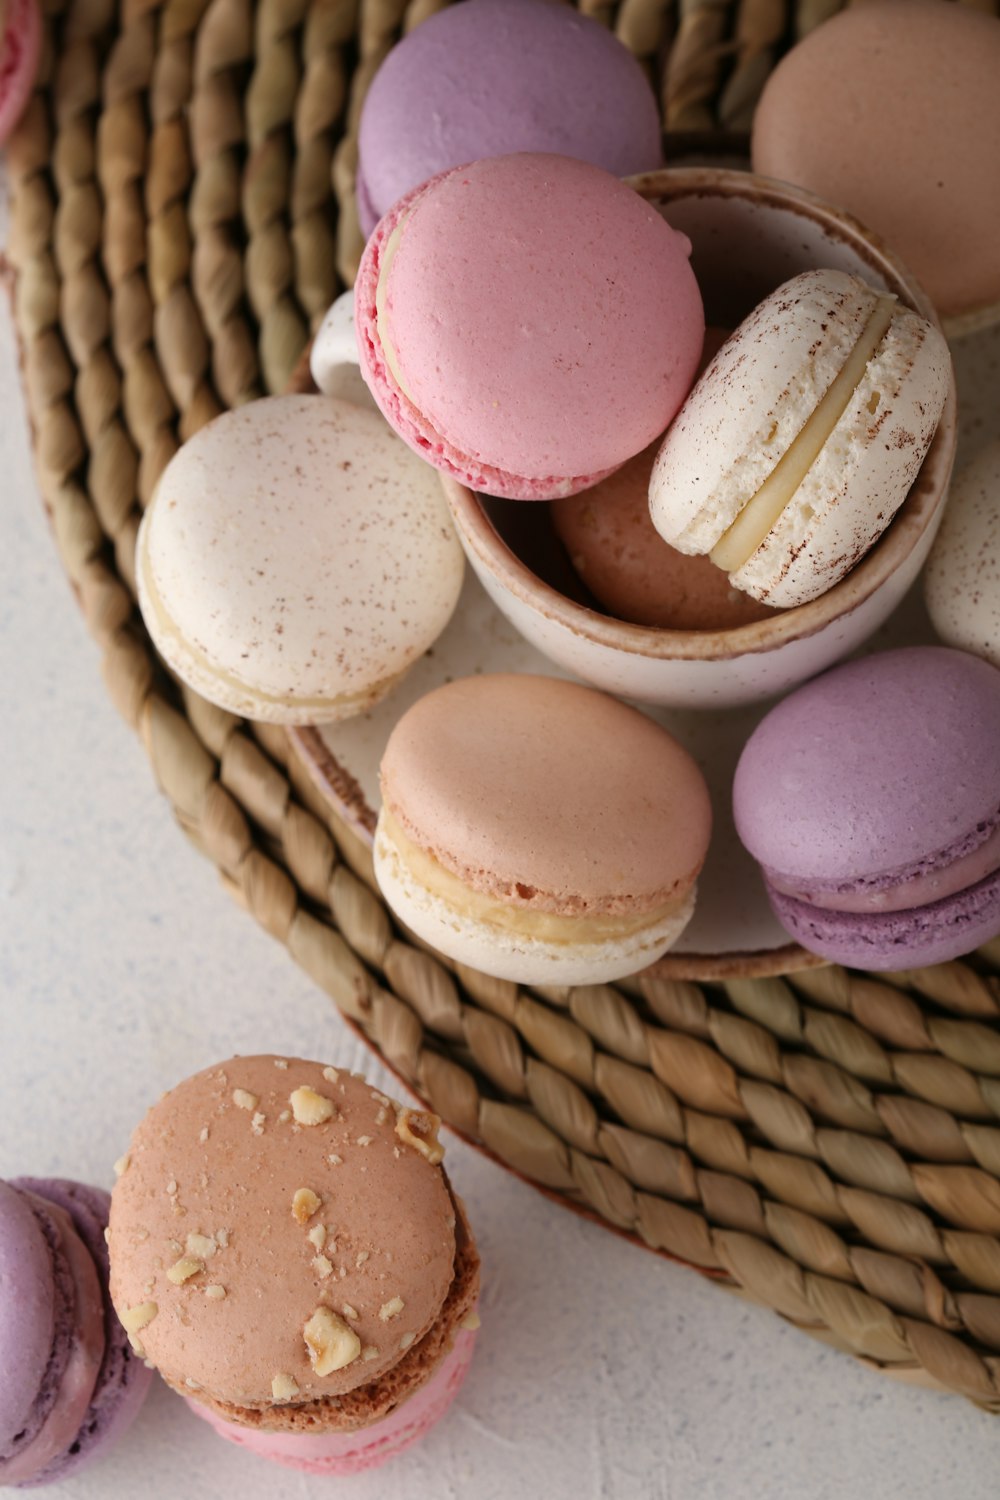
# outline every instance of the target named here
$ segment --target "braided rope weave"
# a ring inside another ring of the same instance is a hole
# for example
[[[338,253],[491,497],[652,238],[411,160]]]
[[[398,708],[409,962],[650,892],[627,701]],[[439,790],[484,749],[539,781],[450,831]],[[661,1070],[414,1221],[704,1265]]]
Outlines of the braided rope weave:
[[[167,680],[134,607],[133,545],[141,509],[177,446],[222,409],[287,386],[308,336],[359,258],[360,242],[353,196],[358,111],[370,78],[396,37],[439,6],[431,0],[120,0],[51,0],[39,87],[9,151],[15,311],[41,488],[62,560],[101,652],[107,686],[122,715],[139,732],[180,825],[255,919],[283,944],[402,1079],[465,1136],[558,1198],[774,1309],[807,1331],[897,1376],[948,1389],[1000,1411],[1000,942],[963,962],[878,978],[831,967],[709,985],[641,977],[619,985],[530,992],[445,963],[397,933],[374,887],[368,846],[316,793],[279,730],[243,723]],[[667,129],[683,135],[744,131],[777,53],[839,7],[839,0],[584,0],[639,55],[660,92]]]

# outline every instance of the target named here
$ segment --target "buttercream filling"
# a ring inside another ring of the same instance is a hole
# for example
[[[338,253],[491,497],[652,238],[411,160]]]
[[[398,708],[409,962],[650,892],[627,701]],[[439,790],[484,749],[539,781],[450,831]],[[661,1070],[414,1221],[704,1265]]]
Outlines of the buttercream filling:
[[[768,883],[778,892],[821,909],[848,913],[897,912],[918,908],[960,893],[1000,870],[1000,824],[986,840],[975,849],[937,870],[929,870],[897,882],[879,886],[859,886],[853,889],[833,890],[812,887],[807,883],[767,870]]]
[[[68,1215],[48,1200],[41,1201],[24,1191],[23,1196],[37,1205],[55,1223],[71,1274],[75,1293],[74,1318],[74,1337],[68,1362],[59,1385],[58,1395],[52,1410],[34,1438],[0,1466],[0,1484],[13,1485],[42,1474],[49,1465],[68,1450],[76,1439],[88,1411],[94,1392],[105,1349],[103,1302],[96,1268],[90,1255],[77,1235]]]
[[[305,696],[271,693],[242,679],[211,661],[207,654],[182,633],[167,610],[155,580],[149,554],[149,539],[147,534],[138,564],[146,597],[146,606],[151,612],[163,637],[173,640],[179,652],[192,661],[207,675],[241,694],[266,703],[299,710],[314,710],[318,718],[329,714],[343,715],[344,710],[362,710],[388,693],[404,674],[400,672],[381,679],[360,691],[320,696]]]
[[[758,489],[750,498],[710,553],[711,561],[728,573],[734,573],[744,566],[764,541],[789,504],[846,411],[892,321],[896,299],[887,295],[880,297],[848,359],[788,449]]]
[[[503,902],[493,895],[477,891],[442,865],[435,857],[408,838],[390,812],[384,807],[381,815],[383,831],[406,869],[418,885],[447,904],[463,918],[490,924],[545,943],[566,944],[596,943],[628,937],[668,920],[687,908],[689,893],[640,913],[566,915]]]

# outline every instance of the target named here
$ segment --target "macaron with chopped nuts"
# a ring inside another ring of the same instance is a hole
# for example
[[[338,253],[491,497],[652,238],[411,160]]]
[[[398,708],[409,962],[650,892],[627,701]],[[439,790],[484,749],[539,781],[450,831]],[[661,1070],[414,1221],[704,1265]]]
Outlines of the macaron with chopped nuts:
[[[442,1168],[436,1117],[395,1104],[356,1075],[300,1059],[259,1056],[233,1059],[184,1081],[155,1103],[135,1132],[113,1195],[109,1238],[112,1299],[134,1346],[219,1434],[272,1460],[310,1472],[346,1474],[382,1461],[415,1441],[447,1409],[469,1364],[474,1340],[480,1264],[464,1211]]]

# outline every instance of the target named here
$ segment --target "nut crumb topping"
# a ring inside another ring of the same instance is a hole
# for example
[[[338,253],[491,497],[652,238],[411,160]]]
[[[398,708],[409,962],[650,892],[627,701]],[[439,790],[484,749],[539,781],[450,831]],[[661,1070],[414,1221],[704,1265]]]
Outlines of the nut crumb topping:
[[[110,1245],[111,1237],[110,1227],[106,1226],[103,1231],[103,1236],[106,1244]]]
[[[387,1118],[387,1110],[384,1106],[379,1108],[376,1117],[376,1124],[380,1126],[384,1124]]]
[[[368,1362],[378,1358],[380,1351],[376,1346],[369,1345],[364,1348],[362,1352],[362,1357],[363,1361]]]
[[[205,1289],[205,1296],[210,1300],[223,1300],[226,1296],[226,1288],[220,1284],[210,1284]]]
[[[309,1231],[307,1236],[312,1245],[318,1250],[322,1250],[325,1244],[327,1235],[326,1227],[322,1224],[314,1225]]]
[[[166,1187],[166,1192],[169,1197],[173,1197],[177,1195],[178,1189],[178,1185],[175,1179],[168,1180]]]
[[[199,1131],[199,1142],[203,1144],[207,1142],[209,1138],[209,1127],[205,1126]]]
[[[357,1321],[359,1317],[359,1312],[351,1305],[347,1303],[342,1305],[342,1310],[344,1317],[353,1321]]]
[[[258,1096],[242,1088],[235,1088],[232,1093],[232,1099],[234,1104],[239,1108],[252,1112],[256,1110],[259,1101]]]
[[[356,1269],[360,1269],[368,1259],[370,1252],[366,1250],[363,1250],[358,1252],[355,1263]]]
[[[399,1346],[401,1350],[407,1349],[414,1341],[416,1335],[412,1332],[408,1332],[403,1334],[400,1340]]]
[[[332,1100],[307,1086],[301,1086],[292,1093],[289,1100],[295,1120],[301,1125],[314,1126],[327,1122],[335,1113],[335,1107]]]
[[[215,1239],[219,1247],[224,1249],[229,1247],[229,1231],[226,1229],[218,1229],[215,1234]]]
[[[203,1389],[202,1385],[191,1377],[187,1377],[184,1382],[186,1387],[195,1390],[199,1390]]]
[[[278,1069],[283,1070],[287,1070],[288,1066],[287,1060],[279,1058],[275,1058],[273,1061],[273,1065]]]
[[[191,1257],[182,1257],[169,1268],[166,1273],[169,1280],[176,1285],[181,1285],[192,1277],[204,1271],[205,1267],[203,1260]]]
[[[301,1225],[306,1224],[320,1208],[322,1200],[310,1187],[300,1187],[293,1195],[291,1212],[294,1219]]]
[[[360,1146],[366,1146],[370,1145],[372,1141],[372,1137],[368,1135],[362,1135],[356,1138],[356,1144]]]
[[[277,1401],[290,1401],[300,1394],[300,1389],[296,1381],[291,1375],[284,1373],[277,1373],[272,1379],[271,1386],[273,1398]]]
[[[402,1299],[397,1295],[392,1298],[381,1306],[379,1312],[379,1318],[383,1321],[388,1321],[397,1316],[403,1311],[405,1305]]]
[[[472,1308],[459,1323],[459,1327],[471,1331],[477,1331],[481,1326],[481,1320],[476,1308]]]
[[[328,1081],[335,1084],[339,1079],[339,1071],[335,1068],[331,1066],[327,1066],[323,1068],[323,1077]]]
[[[312,1265],[317,1274],[321,1279],[325,1279],[332,1275],[334,1268],[328,1257],[323,1254],[317,1254],[312,1261]]]
[[[203,1260],[209,1259],[216,1253],[217,1245],[216,1240],[212,1237],[195,1232],[187,1235],[185,1246],[188,1255]]]
[[[403,1108],[398,1113],[394,1132],[404,1143],[414,1147],[433,1165],[439,1164],[445,1156],[444,1148],[438,1140],[437,1131],[440,1125],[440,1118],[435,1114]]]
[[[252,1132],[255,1136],[259,1136],[263,1135],[266,1116],[259,1111],[254,1113],[251,1123]]]
[[[377,1090],[370,1090],[370,1097],[382,1106],[388,1108],[391,1104],[390,1099],[383,1093]]]
[[[136,1334],[148,1325],[157,1316],[158,1306],[155,1302],[147,1301],[130,1308],[126,1309],[118,1314],[121,1324],[129,1334]]]
[[[113,1165],[113,1170],[116,1177],[121,1177],[126,1171],[130,1163],[130,1153],[126,1152],[115,1161]]]
[[[305,1325],[303,1335],[314,1372],[321,1377],[342,1369],[357,1359],[361,1352],[361,1343],[356,1333],[329,1307],[320,1304]]]
[[[330,1165],[334,1166],[338,1166],[342,1164],[342,1157],[335,1153],[328,1155],[327,1160]]]
[[[279,1113],[278,1117],[279,1123],[287,1123],[292,1119],[291,1110],[286,1108]]]

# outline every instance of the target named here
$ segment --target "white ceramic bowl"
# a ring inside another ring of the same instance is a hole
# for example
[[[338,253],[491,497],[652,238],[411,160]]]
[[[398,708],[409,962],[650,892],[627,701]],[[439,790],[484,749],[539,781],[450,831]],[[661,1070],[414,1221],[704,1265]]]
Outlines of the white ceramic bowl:
[[[817,600],[747,626],[713,632],[671,630],[627,624],[572,599],[568,565],[549,534],[547,517],[534,502],[501,501],[478,495],[444,475],[442,481],[466,556],[490,597],[514,626],[552,661],[601,688],[629,698],[665,706],[722,708],[768,698],[801,683],[856,648],[884,622],[912,584],[925,560],[939,522],[956,446],[957,400],[953,381],[939,426],[914,486],[888,530],[850,574]],[[663,170],[632,180],[636,189],[693,242],[692,263],[701,287],[709,324],[732,328],[770,291],[799,272],[816,267],[841,268],[893,293],[932,321],[936,317],[925,295],[893,254],[847,215],[800,190],[744,172],[702,167]]]

